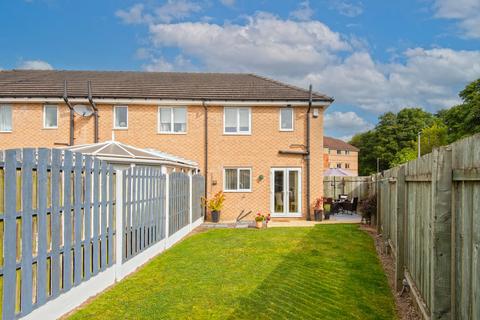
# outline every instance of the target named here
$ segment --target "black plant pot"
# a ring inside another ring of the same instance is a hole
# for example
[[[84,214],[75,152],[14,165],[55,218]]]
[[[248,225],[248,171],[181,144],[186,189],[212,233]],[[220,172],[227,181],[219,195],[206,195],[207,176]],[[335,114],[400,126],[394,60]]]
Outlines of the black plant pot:
[[[329,220],[330,214],[329,212],[325,212],[324,217],[325,220]]]
[[[314,217],[315,221],[322,221],[322,217],[323,211],[321,210],[314,210]]]
[[[212,211],[211,214],[212,218],[212,222],[216,223],[219,222],[220,215],[220,211]]]

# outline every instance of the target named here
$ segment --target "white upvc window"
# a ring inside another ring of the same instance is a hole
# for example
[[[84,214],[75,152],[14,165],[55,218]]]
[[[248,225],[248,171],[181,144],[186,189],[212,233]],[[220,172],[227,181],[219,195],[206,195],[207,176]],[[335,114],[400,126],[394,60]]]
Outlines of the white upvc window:
[[[224,107],[224,134],[239,135],[246,135],[251,134],[251,108],[247,107]]]
[[[0,132],[11,132],[12,130],[12,107],[9,105],[0,105]]]
[[[287,107],[289,108],[280,108],[280,131],[293,131],[294,129],[294,112],[293,108]]]
[[[54,129],[58,128],[58,107],[55,105],[46,105],[44,106],[43,119],[43,127],[46,129]]]
[[[159,107],[158,112],[158,133],[182,134],[187,132],[187,107]]]
[[[114,106],[114,129],[128,129],[128,106]]]
[[[251,168],[224,168],[224,191],[229,192],[251,192]]]

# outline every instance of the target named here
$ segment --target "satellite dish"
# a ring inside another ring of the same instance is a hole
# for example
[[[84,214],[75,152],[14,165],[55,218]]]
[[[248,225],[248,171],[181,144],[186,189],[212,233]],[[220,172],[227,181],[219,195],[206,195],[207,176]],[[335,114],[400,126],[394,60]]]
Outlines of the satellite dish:
[[[75,113],[79,115],[84,117],[88,117],[92,115],[94,112],[91,106],[87,105],[82,105],[78,104],[80,105],[74,105],[73,109]]]

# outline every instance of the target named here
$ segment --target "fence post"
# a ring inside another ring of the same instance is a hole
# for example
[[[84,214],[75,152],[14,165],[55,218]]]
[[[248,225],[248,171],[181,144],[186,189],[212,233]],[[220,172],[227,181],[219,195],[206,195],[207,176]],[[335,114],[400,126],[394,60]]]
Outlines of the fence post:
[[[170,211],[169,208],[169,197],[170,191],[169,184],[170,176],[166,167],[162,165],[162,173],[165,174],[166,178],[165,183],[165,242],[168,248],[169,228],[169,223],[170,225],[169,216]]]
[[[115,209],[116,215],[115,219],[116,225],[116,246],[115,251],[116,255],[115,260],[115,277],[116,281],[120,281],[123,278],[122,273],[122,267],[124,247],[123,245],[124,243],[123,238],[124,234],[123,221],[123,196],[124,198],[123,181],[124,177],[123,174],[123,170],[115,169],[116,179],[116,184],[115,186],[116,190]]]
[[[451,235],[452,209],[451,205],[452,191],[452,151],[450,146],[447,147],[442,147],[433,151],[432,185],[433,197],[433,212],[432,231],[433,245],[432,288],[432,292],[431,319],[451,319],[451,281],[450,277],[451,273]]]
[[[190,170],[188,174],[189,180],[189,232],[192,231],[192,226],[193,204],[193,194],[192,196],[193,186],[192,171]]]
[[[380,180],[381,176],[379,172],[376,175],[376,187],[377,211],[376,219],[377,229],[377,233],[382,233],[382,229],[381,225],[382,223],[382,219],[381,214],[382,216],[381,203],[382,199],[381,198],[381,183],[383,183],[384,182]]]
[[[406,195],[405,168],[403,164],[399,169],[397,175],[397,216],[396,214],[397,220],[396,226],[397,225],[396,235],[397,243],[395,244],[397,249],[396,255],[395,268],[395,290],[400,291],[403,286],[404,270],[405,262],[405,236],[404,229],[405,231],[406,211],[406,200],[407,202]]]

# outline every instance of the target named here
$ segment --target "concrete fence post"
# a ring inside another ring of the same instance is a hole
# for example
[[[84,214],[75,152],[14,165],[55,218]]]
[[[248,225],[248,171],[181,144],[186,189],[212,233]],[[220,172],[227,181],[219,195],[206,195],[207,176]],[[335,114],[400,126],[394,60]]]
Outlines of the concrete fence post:
[[[116,226],[116,244],[115,271],[115,277],[116,281],[120,281],[123,278],[122,273],[122,269],[124,246],[123,235],[124,237],[123,216],[123,199],[125,190],[123,186],[124,176],[123,177],[124,171],[119,169],[115,170],[116,176],[116,197],[115,201],[116,211],[116,220],[115,218]]]
[[[188,175],[189,181],[189,231],[192,231],[192,226],[193,204],[193,194],[192,196],[193,190],[193,182],[192,171],[189,171]]]
[[[169,179],[170,181],[170,176],[166,167],[162,165],[162,173],[165,174],[166,178],[165,183],[165,242],[168,247],[169,229],[169,223],[170,225],[169,219],[170,211],[169,206],[170,190],[169,185],[170,187]]]

